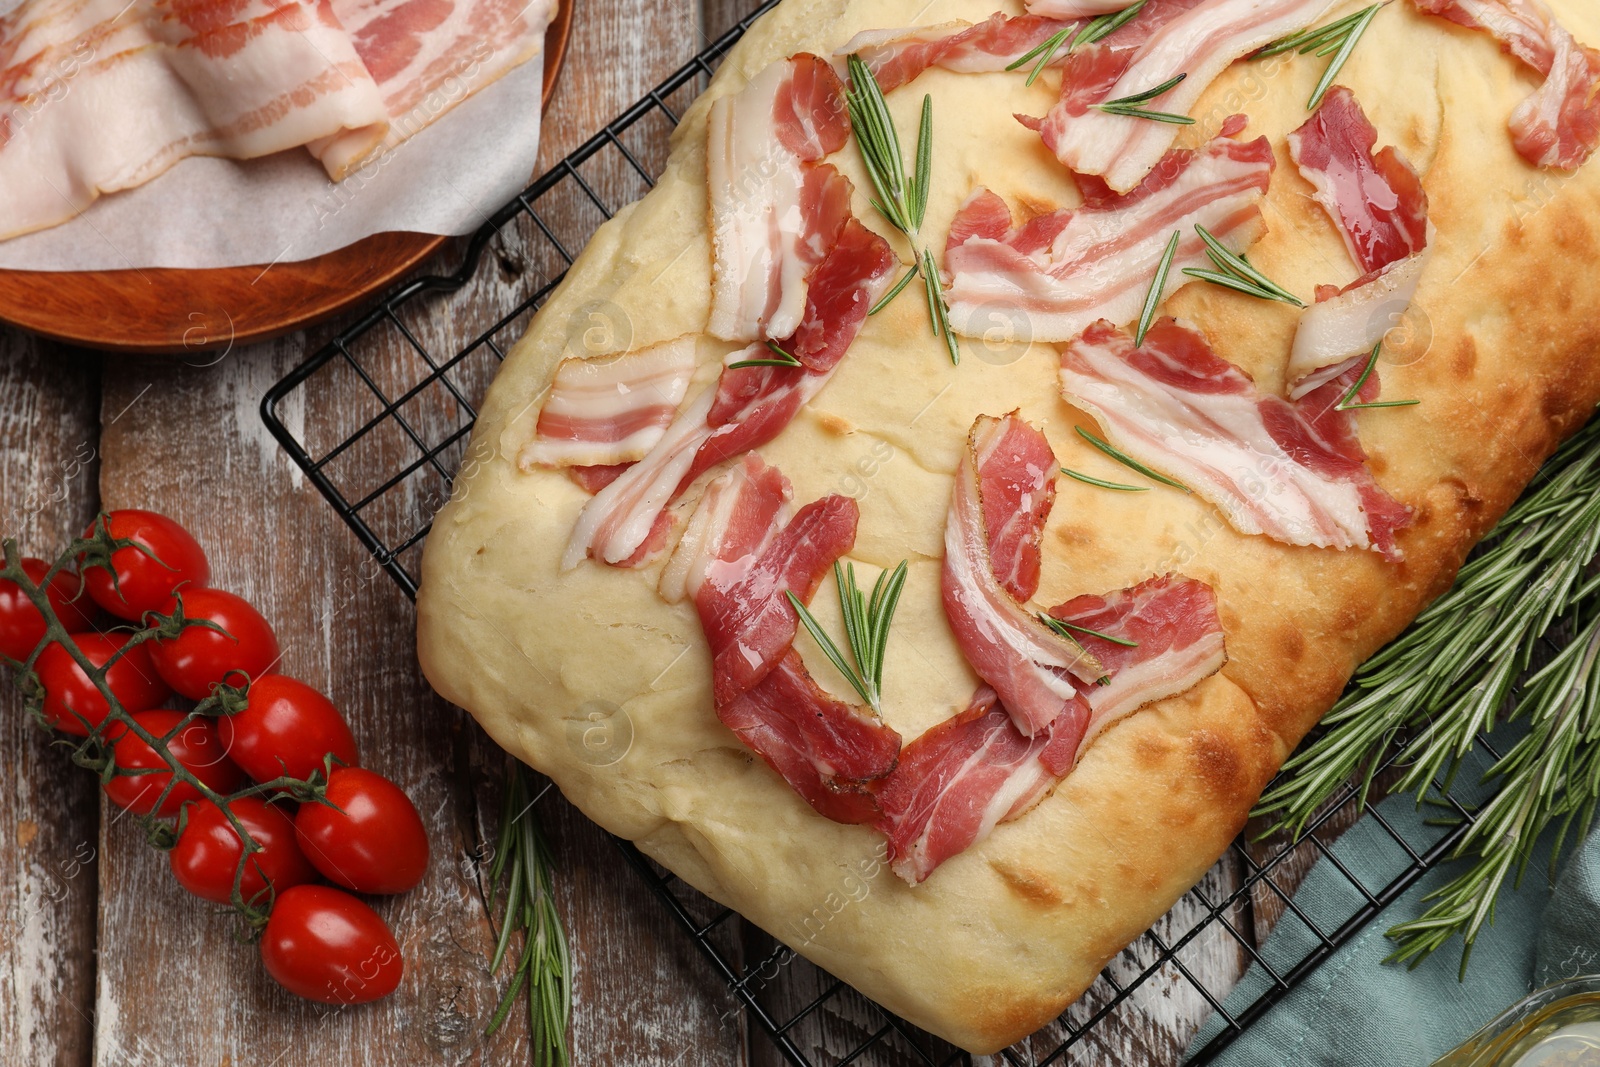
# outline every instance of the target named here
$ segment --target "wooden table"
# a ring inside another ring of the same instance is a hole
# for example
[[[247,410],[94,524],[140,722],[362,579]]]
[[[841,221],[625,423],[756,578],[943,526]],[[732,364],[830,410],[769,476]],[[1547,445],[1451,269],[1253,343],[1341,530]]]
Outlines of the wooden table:
[[[355,538],[284,457],[256,413],[264,391],[340,328],[338,321],[268,344],[185,360],[104,357],[0,330],[0,495],[6,533],[20,538],[25,553],[50,556],[100,508],[149,507],[171,514],[195,531],[211,555],[215,583],[245,595],[265,611],[283,640],[286,670],[329,693],[350,718],[368,765],[396,779],[413,796],[429,825],[435,860],[424,887],[378,906],[401,937],[409,973],[399,994],[380,1004],[335,1013],[289,996],[264,976],[254,948],[232,940],[230,917],[180,891],[157,853],[44,734],[26,721],[9,686],[0,698],[0,741],[7,754],[9,784],[0,790],[0,1064],[138,1065],[516,1064],[529,1058],[522,1015],[488,1041],[480,1033],[503,984],[486,970],[493,935],[480,868],[481,842],[494,823],[502,757],[465,715],[433,696],[415,664],[412,605],[372,567]],[[655,1066],[778,1063],[771,1044],[740,1016],[728,991],[604,836],[551,790],[537,802],[557,855],[560,900],[575,958],[574,1063]],[[554,162],[695,53],[750,6],[745,0],[678,0],[605,4],[580,0],[569,63],[545,125],[544,165]],[[1174,1063],[1204,1006],[1192,997],[1108,1030],[1081,1062]],[[475,315],[499,314],[527,284],[514,260],[502,260],[492,283],[474,287],[437,328],[445,338]],[[1240,972],[1241,953],[1224,945],[1197,966],[1225,981]],[[762,937],[740,934],[755,952]]]

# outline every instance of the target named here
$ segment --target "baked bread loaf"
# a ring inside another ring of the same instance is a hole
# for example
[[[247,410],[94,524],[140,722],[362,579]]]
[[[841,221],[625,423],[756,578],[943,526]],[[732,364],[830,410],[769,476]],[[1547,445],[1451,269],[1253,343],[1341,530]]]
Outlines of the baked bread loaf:
[[[662,567],[561,566],[564,547],[590,494],[560,470],[518,465],[560,361],[676,344],[696,360],[695,390],[714,380],[732,346],[707,335],[713,287],[705,157],[708,110],[774,61],[805,51],[827,57],[859,31],[989,17],[986,0],[785,0],[742,39],[676,132],[671,160],[655,190],[600,229],[492,383],[454,492],[426,544],[419,604],[418,652],[429,680],[511,752],[545,774],[589,817],[896,1013],[979,1054],[1003,1047],[1053,1019],[1088,987],[1106,961],[1165,912],[1227,848],[1268,779],[1337,697],[1357,664],[1394,636],[1436,595],[1561,440],[1583,423],[1600,400],[1599,169],[1539,169],[1519,155],[1506,121],[1542,80],[1488,37],[1399,1],[1381,11],[1340,74],[1378,130],[1422,175],[1435,234],[1412,308],[1378,363],[1385,396],[1419,399],[1417,407],[1360,410],[1354,418],[1372,475],[1411,515],[1394,562],[1375,551],[1297,546],[1238,532],[1200,495],[1112,492],[1063,478],[1045,531],[1038,603],[1053,604],[1175,572],[1214,589],[1228,663],[1190,690],[1148,706],[1101,732],[1050,796],[911,887],[889,871],[881,834],[821,817],[714,714],[710,655],[693,603],[671,603],[657,592]],[[1108,479],[1130,476],[1076,435],[1097,422],[1062,398],[1060,346],[975,331],[953,367],[916,286],[866,322],[830,381],[759,454],[792,481],[796,503],[842,493],[860,508],[852,560],[885,568],[910,560],[883,681],[882,718],[909,741],[968,705],[978,681],[948,625],[939,592],[947,509],[975,419],[1015,412],[1044,433],[1060,463]],[[1014,113],[1040,116],[1055,102],[1052,79],[934,69],[887,97],[901,131],[914,131],[924,93],[936,114],[926,233],[940,241],[968,193],[983,185],[1030,214],[1078,204],[1075,180]],[[1193,116],[1248,115],[1244,137],[1267,136],[1278,158],[1250,263],[1298,294],[1352,271],[1344,242],[1286,148],[1327,60],[1294,56],[1270,65],[1235,62],[1203,93]],[[1298,310],[1197,283],[1166,302],[1266,392],[1283,395]],[[854,215],[885,236],[893,234],[861,192],[871,187],[853,145],[828,158],[855,183]],[[1580,41],[1600,44],[1600,8],[1585,0],[1547,0],[1557,19]],[[794,645],[820,684],[843,697],[849,688],[803,633]],[[840,632],[831,580],[811,602],[822,625]],[[1219,123],[1180,131],[1179,145],[1203,144]],[[691,504],[715,470],[684,495]]]

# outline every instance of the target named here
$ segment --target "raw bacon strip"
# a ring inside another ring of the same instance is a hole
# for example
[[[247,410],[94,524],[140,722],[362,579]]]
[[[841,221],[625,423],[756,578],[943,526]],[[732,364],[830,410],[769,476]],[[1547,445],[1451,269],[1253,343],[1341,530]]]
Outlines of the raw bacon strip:
[[[1239,532],[1265,535],[1289,544],[1342,548],[1372,548],[1393,562],[1402,558],[1394,534],[1411,519],[1409,510],[1382,491],[1367,468],[1351,414],[1335,409],[1343,394],[1341,383],[1331,382],[1296,402],[1261,393],[1247,375],[1215,354],[1200,331],[1169,318],[1152,326],[1143,348],[1135,348],[1131,337],[1107,323],[1098,323],[1063,350],[1061,378],[1066,399],[1095,417],[1113,444],[1136,459],[1179,480],[1218,507]]]
[[[984,22],[974,25],[959,21],[934,26],[863,31],[835,52],[837,59],[856,54],[870,69],[885,94],[909,82],[934,66],[960,73],[1000,72],[1074,22],[1032,14],[1012,17],[999,11]],[[1068,56],[1063,46],[1052,61],[1054,66],[1064,62]]]
[[[695,368],[695,341],[690,335],[636,352],[607,357],[562,360],[539,417],[535,437],[521,452],[518,464],[525,470],[535,466],[609,466],[638,460],[648,453],[674,419]]]
[[[594,497],[580,514],[562,563],[569,570],[591,556],[613,565],[639,565],[652,553],[639,554],[653,533],[659,533],[667,506],[699,476],[715,465],[775,439],[804,403],[823,388],[864,322],[868,309],[887,290],[898,263],[886,242],[851,217],[832,250],[815,271],[808,289],[803,325],[782,346],[801,361],[802,367],[725,368],[716,386],[700,394],[669,426],[651,452]],[[768,352],[759,346],[729,358],[729,363]]]
[[[0,239],[57,224],[85,210],[99,195],[140,186],[192,154],[252,159],[342,132],[370,147],[384,136],[389,121],[379,91],[326,0],[238,0],[225,6],[188,0],[63,0],[31,0],[0,20]]]
[[[1038,217],[1015,229],[1003,200],[981,188],[961,207],[953,223],[945,260],[951,323],[959,333],[983,324],[997,307],[1024,314],[1034,340],[1067,342],[1100,318],[1123,324],[1136,320],[1172,233],[1184,234],[1167,279],[1165,297],[1189,281],[1182,268],[1210,266],[1195,225],[1204,226],[1232,251],[1243,252],[1266,231],[1260,210],[1276,161],[1266,137],[1245,143],[1221,136],[1197,151],[1176,150],[1130,194],[1116,195],[1095,179],[1080,179],[1086,199],[1081,207]]]
[[[1075,174],[1100,176],[1111,189],[1122,193],[1137,187],[1170,150],[1180,129],[1178,125],[1104,113],[1092,105],[1145,93],[1180,75],[1186,76],[1180,84],[1141,106],[1157,111],[1188,114],[1211,83],[1234,61],[1275,40],[1308,27],[1332,5],[1333,0],[1152,0],[1126,28],[1136,32],[1124,38],[1122,31],[1063,69],[1062,97],[1038,127],[1047,147]]]
[[[727,340],[742,341],[787,337],[801,325],[811,272],[832,249],[850,212],[851,184],[833,169],[811,166],[846,144],[850,133],[843,86],[833,68],[819,57],[804,53],[769,65],[739,93],[716,100],[708,116],[708,164],[709,216],[714,258],[710,333]]]
[[[918,885],[939,865],[988,836],[997,824],[1020,816],[1038,802],[1072,768],[1078,733],[1047,727],[1030,739],[1022,734],[991,688],[981,686],[968,709],[925,732],[903,750],[896,768],[877,791],[877,803],[883,814],[878,826],[888,839],[890,867],[908,884]]]
[[[1316,302],[1302,311],[1287,371],[1290,399],[1301,399],[1326,382],[1342,376],[1354,366],[1360,366],[1388,332],[1401,322],[1413,299],[1431,252],[1423,250],[1342,289],[1331,286],[1319,287]]]
[[[811,503],[789,519],[790,486],[780,473],[752,454],[709,486],[669,567],[694,601],[712,652],[717,716],[824,816],[843,822],[871,822],[877,810],[866,788],[892,771],[900,749],[899,735],[866,710],[835,700],[816,685],[792,645],[798,622],[784,592],[790,591],[807,601],[833,563],[853,545],[858,515],[854,502],[836,495]]]
[[[1345,288],[1320,287],[1316,303],[1302,314],[1288,369],[1291,398],[1298,398],[1347,371],[1352,362],[1360,362],[1403,317],[1415,293],[1427,261],[1430,236],[1427,198],[1419,175],[1392,145],[1374,153],[1378,134],[1349,88],[1334,86],[1312,118],[1288,137],[1289,149],[1301,174],[1315,187],[1314,196],[1338,226],[1352,257],[1364,276]]]
[[[1378,134],[1350,89],[1334,85],[1313,117],[1287,137],[1289,150],[1302,176],[1314,187],[1314,197],[1338,225],[1351,256],[1365,274],[1378,271],[1422,250],[1428,245],[1428,199],[1421,180],[1412,166],[1392,145],[1375,152]]]
[[[1132,4],[1135,0],[1032,0],[1025,5],[1029,13],[1033,15],[1065,20],[1085,18],[1122,11]]]
[[[1169,573],[1103,596],[1081,596],[1049,610],[1056,619],[1136,643],[1132,647],[1080,633],[1079,642],[1104,665],[1111,682],[1094,688],[1087,696],[1092,714],[1088,729],[1074,753],[1075,758],[1109,725],[1144,706],[1186,691],[1221,668],[1226,660],[1223,633],[1216,609],[1216,597],[1210,585]]]
[[[790,650],[758,687],[718,711],[719,719],[787,781],[819,814],[836,822],[854,824],[875,822],[880,813],[870,789],[893,772],[902,747],[899,734],[865,709],[836,700],[821,689],[807,671],[798,653]]]
[[[1600,51],[1578,43],[1541,0],[1415,0],[1419,10],[1495,36],[1504,50],[1545,77],[1542,86],[1514,109],[1509,123],[1516,149],[1529,163],[1574,171],[1586,161],[1600,143]]]
[[[946,527],[942,591],[945,613],[964,656],[980,678],[996,690],[1023,735],[1034,738],[1065,715],[1069,720],[1064,728],[1080,736],[1090,711],[1080,690],[1103,675],[1099,665],[1073,642],[1066,640],[1027,611],[1005,587],[993,569],[984,497],[991,493],[1013,493],[1022,486],[1022,509],[1031,512],[1057,471],[1057,463],[1044,436],[1014,415],[999,419],[981,415],[971,430],[967,449],[956,476]]]
[[[540,52],[546,31],[555,14],[555,0],[332,0],[333,11],[351,38],[357,52],[381,92],[390,123],[387,134],[376,147],[358,136],[347,134],[321,139],[308,147],[331,173],[346,173],[376,153],[388,151],[431,124],[455,106]]]

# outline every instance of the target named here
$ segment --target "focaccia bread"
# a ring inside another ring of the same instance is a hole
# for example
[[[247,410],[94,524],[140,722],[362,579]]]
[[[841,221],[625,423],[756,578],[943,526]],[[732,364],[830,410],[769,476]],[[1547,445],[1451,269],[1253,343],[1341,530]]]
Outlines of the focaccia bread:
[[[597,822],[896,1013],[975,1052],[994,1051],[1050,1021],[1087,988],[1106,961],[1165,912],[1225,850],[1270,776],[1333,702],[1355,668],[1448,586],[1458,566],[1556,447],[1600,402],[1600,288],[1590,274],[1600,254],[1600,168],[1536,169],[1516,153],[1506,119],[1540,81],[1484,35],[1418,12],[1409,0],[1385,8],[1340,75],[1378,129],[1422,174],[1436,233],[1405,332],[1379,365],[1385,396],[1420,399],[1417,407],[1361,410],[1355,421],[1377,482],[1413,513],[1395,563],[1370,550],[1299,547],[1236,532],[1210,503],[1176,492],[1118,493],[1063,479],[1044,537],[1041,605],[1174,572],[1211,585],[1226,641],[1227,665],[1185,693],[1146,707],[1101,733],[1051,796],[910,887],[888,870],[879,833],[823,819],[716,718],[708,649],[694,607],[657,594],[662,561],[640,569],[560,562],[575,520],[590,496],[561,470],[519,467],[558,363],[692,337],[698,390],[735,346],[707,336],[712,286],[706,179],[707,110],[773,61],[804,51],[827,57],[859,31],[989,16],[986,0],[787,0],[745,35],[679,128],[659,186],[600,230],[501,370],[486,399],[454,495],[427,540],[419,605],[419,653],[429,681]],[[967,340],[957,367],[931,332],[919,285],[864,325],[831,381],[760,454],[793,482],[796,503],[843,493],[861,509],[852,560],[886,569],[907,558],[910,572],[887,652],[882,716],[908,742],[969,704],[978,681],[956,644],[939,597],[947,507],[975,418],[1016,412],[1045,433],[1060,463],[1109,478],[1126,475],[1073,433],[1096,422],[1061,397],[1059,346]],[[980,184],[1035,213],[1077,204],[1074,180],[1013,113],[1042,115],[1054,100],[1049,80],[933,69],[887,99],[902,131],[914,130],[924,93],[934,100],[933,176],[924,232],[938,250],[959,204]],[[1327,61],[1306,56],[1269,66],[1236,63],[1205,92],[1193,115],[1248,114],[1247,137],[1268,136],[1279,157],[1251,264],[1301,294],[1349,268],[1344,243],[1284,147]],[[1203,327],[1220,355],[1281,395],[1297,320],[1295,309],[1196,283],[1168,300],[1166,311]],[[829,159],[855,182],[855,216],[887,237],[853,145]],[[1581,42],[1600,43],[1600,8],[1584,0],[1548,0],[1557,17]],[[848,696],[845,682],[804,634],[794,646],[830,693]],[[811,602],[824,627],[840,632],[831,579]]]

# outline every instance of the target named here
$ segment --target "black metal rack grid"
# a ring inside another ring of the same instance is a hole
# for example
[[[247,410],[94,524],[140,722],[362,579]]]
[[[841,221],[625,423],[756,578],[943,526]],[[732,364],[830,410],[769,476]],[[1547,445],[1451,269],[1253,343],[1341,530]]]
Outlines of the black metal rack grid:
[[[497,212],[470,240],[457,243],[461,263],[451,273],[419,277],[399,288],[273,387],[262,402],[263,419],[302,472],[342,516],[384,570],[414,597],[419,547],[465,453],[476,404],[498,366],[596,227],[650,187],[665,158],[667,136],[730,45],[776,0],[770,0]],[[1239,841],[1173,911],[1113,960],[1086,995],[1050,1027],[1000,1054],[998,1062],[1015,1067],[1126,1061],[1129,1043],[1151,1041],[1150,1016],[1184,1006],[1191,1031],[1206,1012],[1216,1012],[1222,1025],[1190,1062],[1209,1060],[1447,853],[1465,832],[1471,814],[1451,801],[1463,822],[1415,840],[1378,816],[1399,857],[1398,872],[1385,885],[1365,886],[1337,861],[1328,842],[1355,819],[1355,797],[1349,790],[1331,801],[1302,840]],[[620,840],[623,852],[727,985],[733,1009],[768,1036],[795,1067],[882,1064],[954,1065],[980,1062],[898,1019],[713,903]],[[1292,899],[1307,866],[1326,856],[1356,889],[1356,906],[1336,924],[1317,924]],[[1278,921],[1301,924],[1310,947],[1296,960],[1270,967],[1258,947]],[[1233,979],[1252,963],[1266,976],[1266,990],[1245,1005],[1223,1006]],[[623,328],[597,303],[569,326],[574,330]],[[494,322],[470,321],[468,305],[510,307]],[[1180,1059],[1186,1034],[1168,1039],[1154,1055]],[[452,338],[474,337],[463,349]]]

